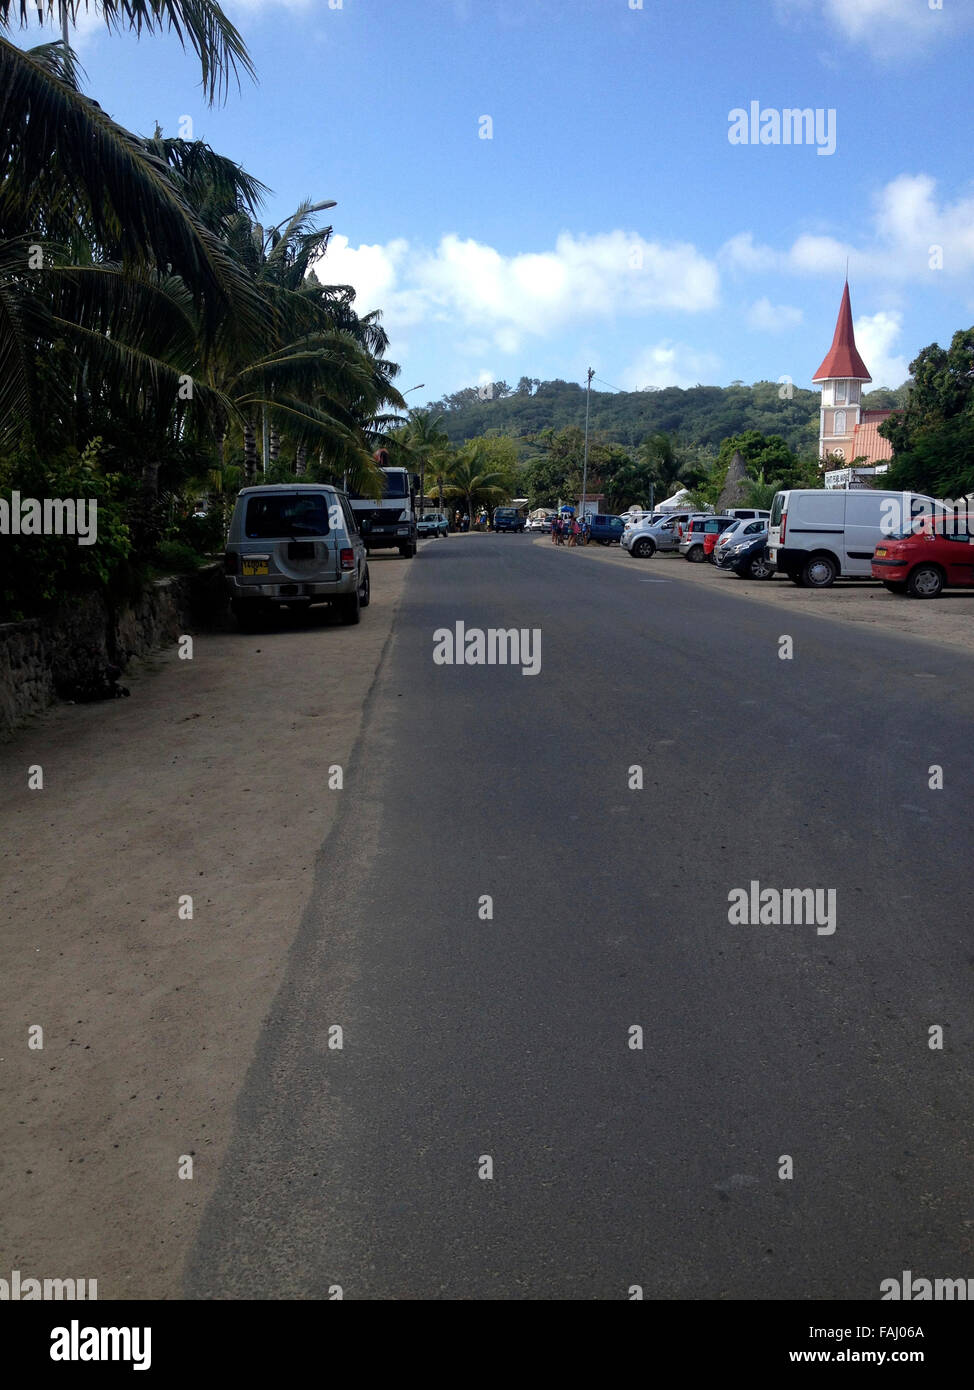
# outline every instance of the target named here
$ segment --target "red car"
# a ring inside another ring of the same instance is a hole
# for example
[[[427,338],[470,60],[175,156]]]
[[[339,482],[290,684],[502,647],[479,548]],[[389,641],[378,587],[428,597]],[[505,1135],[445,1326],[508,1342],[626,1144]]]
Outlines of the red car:
[[[932,517],[922,517],[913,523],[907,534],[897,533],[875,547],[871,567],[872,576],[882,581],[887,590],[917,598],[937,598],[945,587],[974,587],[974,514],[949,513]]]

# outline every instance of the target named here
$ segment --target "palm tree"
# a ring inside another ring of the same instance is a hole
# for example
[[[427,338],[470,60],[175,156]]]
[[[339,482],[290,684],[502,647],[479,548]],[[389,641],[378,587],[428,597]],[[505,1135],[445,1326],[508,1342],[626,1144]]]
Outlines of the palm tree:
[[[409,412],[409,418],[406,433],[412,457],[418,465],[420,474],[420,506],[425,495],[425,479],[428,466],[440,465],[439,488],[440,503],[442,504],[443,467],[442,463],[449,447],[449,439],[442,426],[444,417],[429,410],[414,409]]]
[[[0,36],[0,365],[0,433],[10,434],[24,420],[48,413],[49,401],[40,399],[35,364],[45,345],[67,338],[83,356],[95,351],[137,393],[160,383],[167,364],[144,353],[139,336],[164,298],[171,324],[180,317],[188,300],[204,346],[215,338],[221,321],[232,315],[236,331],[248,342],[260,342],[267,311],[242,270],[218,238],[194,214],[164,158],[137,137],[115,123],[75,86],[60,45],[45,45],[27,53]],[[128,338],[124,329],[126,315],[136,330]],[[170,293],[180,284],[178,307]]]
[[[237,261],[246,268],[271,320],[263,352],[253,353],[248,344],[237,345],[232,333],[224,339],[212,381],[231,401],[244,422],[244,474],[251,483],[256,470],[258,421],[264,421],[273,452],[282,434],[292,444],[304,470],[308,447],[317,446],[322,463],[327,450],[330,473],[346,476],[350,485],[360,491],[374,491],[381,485],[366,431],[386,403],[404,409],[404,401],[391,383],[399,368],[374,354],[387,348],[388,340],[376,313],[359,319],[350,305],[355,293],[347,286],[323,287],[311,268],[326,246],[333,228],[317,225],[317,214],[336,205],[331,200],[313,204],[307,201],[275,228],[265,229],[244,206],[224,221],[224,236]]]
[[[485,462],[482,444],[472,443],[460,449],[448,465],[448,483],[444,490],[447,497],[464,499],[468,516],[473,518],[474,502],[487,503],[500,500],[508,496],[505,475],[499,471],[489,471],[484,467]]]
[[[781,489],[781,481],[767,482],[762,468],[753,478],[745,479],[742,484],[744,500],[747,506],[754,508],[769,510],[775,495]]]
[[[675,485],[684,481],[685,461],[678,453],[671,437],[663,433],[656,433],[643,442],[637,451],[640,460],[648,469],[653,482],[660,489],[661,499],[671,494]]]
[[[79,12],[97,8],[101,13],[109,30],[115,32],[125,29],[137,33],[154,33],[168,27],[184,48],[189,44],[196,52],[200,60],[204,90],[210,103],[224,96],[233,77],[239,82],[240,72],[254,78],[254,68],[241,36],[214,0],[0,0],[0,26],[8,29],[17,18],[22,29],[32,20],[46,19],[60,24],[64,48],[68,49],[68,25],[73,25]],[[67,68],[73,73],[73,56],[68,50],[64,56]]]

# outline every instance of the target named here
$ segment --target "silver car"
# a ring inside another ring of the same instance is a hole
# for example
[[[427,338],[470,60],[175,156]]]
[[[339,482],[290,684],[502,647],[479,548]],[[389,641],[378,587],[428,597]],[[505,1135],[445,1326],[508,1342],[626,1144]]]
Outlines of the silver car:
[[[329,602],[337,608],[344,623],[359,623],[361,610],[370,602],[370,581],[366,550],[345,493],[334,486],[314,484],[275,484],[244,488],[238,495],[231,520],[223,565],[233,612],[242,630],[252,628],[276,607],[307,610],[312,603]]]
[[[686,520],[687,513],[659,517],[649,521],[644,521],[623,534],[621,545],[635,558],[650,558],[658,551],[672,551],[678,549],[680,541],[679,534],[679,523]]]

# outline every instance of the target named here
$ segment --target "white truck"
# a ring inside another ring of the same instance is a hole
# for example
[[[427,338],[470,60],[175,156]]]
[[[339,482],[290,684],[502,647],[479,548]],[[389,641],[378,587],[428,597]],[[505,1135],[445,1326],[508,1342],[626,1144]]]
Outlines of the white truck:
[[[412,558],[416,555],[418,537],[416,497],[419,491],[419,477],[403,468],[390,465],[388,451],[381,449],[374,455],[384,479],[381,501],[363,496],[348,488],[348,497],[367,551],[382,549],[398,549],[403,558]]]

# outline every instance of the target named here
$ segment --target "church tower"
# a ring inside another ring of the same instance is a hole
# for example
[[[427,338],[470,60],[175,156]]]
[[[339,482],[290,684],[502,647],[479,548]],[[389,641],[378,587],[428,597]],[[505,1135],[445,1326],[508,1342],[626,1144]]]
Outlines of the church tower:
[[[852,462],[854,437],[861,418],[862,383],[872,380],[856,348],[848,282],[846,280],[831,349],[813,378],[813,384],[821,384],[820,434],[819,457],[831,454],[839,456],[848,464]]]

